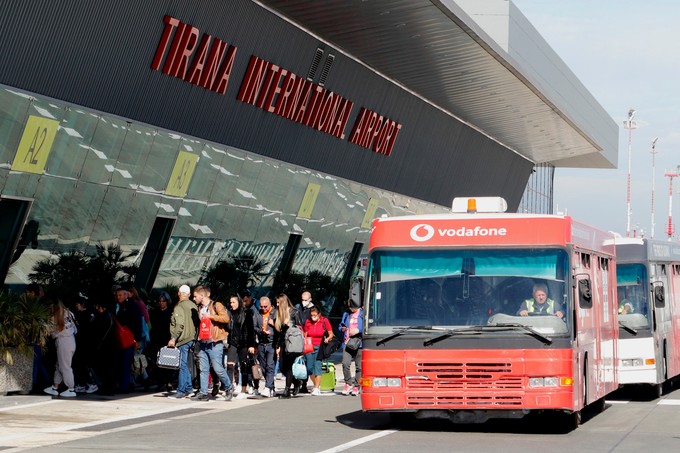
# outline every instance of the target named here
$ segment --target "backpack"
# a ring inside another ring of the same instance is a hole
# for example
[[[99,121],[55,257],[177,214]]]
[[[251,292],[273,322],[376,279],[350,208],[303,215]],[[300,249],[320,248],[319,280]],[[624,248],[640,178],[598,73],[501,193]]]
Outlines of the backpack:
[[[302,331],[299,326],[295,325],[289,327],[286,331],[284,338],[285,346],[285,351],[288,353],[303,353],[304,349],[304,335]]]

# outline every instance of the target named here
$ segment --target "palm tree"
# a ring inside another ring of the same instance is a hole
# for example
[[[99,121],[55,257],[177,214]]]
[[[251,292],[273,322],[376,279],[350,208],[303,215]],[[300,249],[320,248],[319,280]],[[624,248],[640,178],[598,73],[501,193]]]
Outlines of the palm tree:
[[[220,260],[211,267],[203,272],[198,283],[207,286],[211,288],[211,293],[216,297],[220,296],[225,297],[238,291],[257,285],[266,274],[265,270],[268,266],[268,263],[250,254],[243,254],[230,257],[225,260]]]

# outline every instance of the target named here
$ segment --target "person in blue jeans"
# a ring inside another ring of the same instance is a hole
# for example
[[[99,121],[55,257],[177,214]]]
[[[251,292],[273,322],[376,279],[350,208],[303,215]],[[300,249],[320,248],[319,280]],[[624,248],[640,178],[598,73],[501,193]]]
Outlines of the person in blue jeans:
[[[231,318],[223,303],[210,300],[210,292],[208,288],[203,286],[199,286],[194,289],[194,301],[198,307],[201,324],[198,337],[200,380],[200,386],[199,393],[190,399],[197,401],[207,401],[211,398],[208,394],[208,383],[211,365],[222,386],[225,400],[230,401],[233,395],[233,388],[224,366],[224,342],[227,338],[227,329]]]
[[[178,292],[179,301],[173,310],[170,322],[170,339],[168,343],[168,347],[177,347],[180,352],[180,363],[177,393],[172,396],[180,399],[187,397],[193,390],[190,371],[188,367],[188,355],[192,347],[197,336],[197,331],[199,320],[197,306],[189,299],[191,291],[188,285],[181,285]]]

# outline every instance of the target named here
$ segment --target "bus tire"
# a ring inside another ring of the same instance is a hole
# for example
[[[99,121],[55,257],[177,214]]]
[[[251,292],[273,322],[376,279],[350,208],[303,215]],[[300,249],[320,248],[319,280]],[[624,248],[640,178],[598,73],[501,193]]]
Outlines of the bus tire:
[[[670,390],[668,384],[668,375],[667,352],[666,343],[664,342],[663,354],[661,363],[662,369],[661,377],[662,381],[656,385],[654,389],[655,391],[654,398],[660,398],[666,393]]]
[[[410,423],[415,420],[415,412],[390,412],[389,414],[391,422],[397,425],[402,425]]]

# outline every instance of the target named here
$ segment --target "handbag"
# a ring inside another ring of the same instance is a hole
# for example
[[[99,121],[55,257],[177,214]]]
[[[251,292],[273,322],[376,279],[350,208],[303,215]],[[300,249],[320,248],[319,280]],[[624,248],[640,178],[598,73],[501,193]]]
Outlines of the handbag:
[[[317,360],[324,360],[330,357],[334,353],[340,349],[341,343],[337,336],[333,336],[327,343],[322,343],[319,351],[317,354]]]
[[[297,357],[292,365],[292,374],[295,379],[303,380],[307,380],[308,377],[306,363],[303,355]]]
[[[354,351],[358,350],[361,344],[361,338],[359,337],[350,337],[346,343],[345,345],[345,349],[352,351]]]
[[[199,330],[198,337],[199,340],[212,340],[212,324],[210,318],[206,316],[200,320]]]
[[[311,337],[305,337],[304,342],[304,347],[303,354],[308,354],[314,352],[314,348],[313,344],[312,339]]]
[[[134,336],[132,332],[128,327],[123,325],[114,317],[113,317],[116,327],[115,332],[118,350],[122,350],[127,349],[135,344],[135,340]]]
[[[156,364],[158,368],[162,368],[174,370],[178,370],[180,366],[180,353],[179,349],[165,346],[158,351]]]
[[[257,359],[255,358],[251,367],[251,372],[253,380],[259,380],[264,379],[264,376],[262,368]]]

